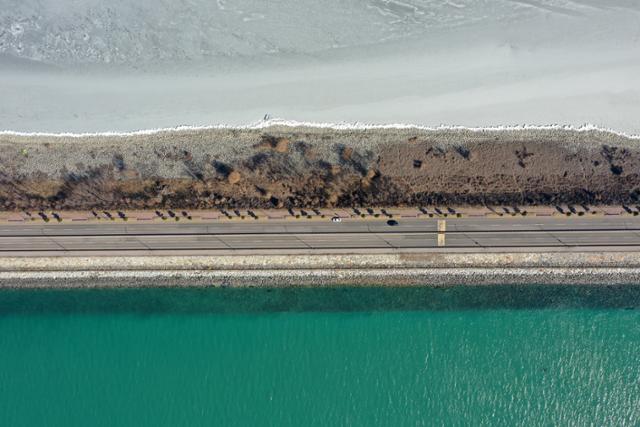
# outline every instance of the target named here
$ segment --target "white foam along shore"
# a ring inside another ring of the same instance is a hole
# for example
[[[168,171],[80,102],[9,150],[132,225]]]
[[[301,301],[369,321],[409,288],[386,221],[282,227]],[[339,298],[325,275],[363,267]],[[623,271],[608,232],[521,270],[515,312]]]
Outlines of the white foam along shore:
[[[431,131],[509,132],[514,131],[550,131],[591,132],[606,133],[630,139],[640,139],[640,134],[630,134],[613,129],[600,127],[592,124],[586,124],[579,126],[554,124],[550,125],[534,125],[530,124],[474,127],[455,125],[423,126],[425,125],[401,123],[380,124],[355,122],[351,123],[345,122],[332,123],[328,122],[309,122],[272,118],[245,125],[236,126],[227,124],[181,126],[121,132],[114,131],[77,133],[69,132],[26,132],[7,130],[0,131],[0,136],[48,137],[75,138],[100,137],[124,137],[150,135],[175,132],[214,130],[218,129],[255,130],[266,129],[275,126],[297,128],[308,128],[338,130],[385,130],[389,129]]]

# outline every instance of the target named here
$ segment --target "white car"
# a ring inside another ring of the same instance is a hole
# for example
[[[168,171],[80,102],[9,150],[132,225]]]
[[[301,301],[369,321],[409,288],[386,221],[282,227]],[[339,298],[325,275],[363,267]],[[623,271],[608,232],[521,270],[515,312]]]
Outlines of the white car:
[[[339,223],[342,222],[342,218],[338,217],[339,216],[335,216],[333,217],[332,217],[331,221],[335,223]]]

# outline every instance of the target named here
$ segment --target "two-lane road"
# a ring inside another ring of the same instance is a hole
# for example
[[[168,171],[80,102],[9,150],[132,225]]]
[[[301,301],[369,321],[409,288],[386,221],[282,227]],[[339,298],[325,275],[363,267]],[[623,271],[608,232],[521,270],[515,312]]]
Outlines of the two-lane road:
[[[548,249],[555,250],[607,249],[612,250],[640,250],[640,218],[612,216],[608,217],[523,217],[446,219],[446,231],[438,244],[438,219],[398,219],[398,225],[392,226],[381,220],[347,220],[341,223],[314,220],[218,222],[207,224],[173,223],[142,224],[134,223],[104,223],[100,224],[70,223],[39,225],[12,225],[0,226],[0,254],[4,256],[19,255],[68,255],[106,253],[138,254],[161,253],[236,252],[267,251],[271,252],[366,251],[380,252],[395,251],[501,251]]]

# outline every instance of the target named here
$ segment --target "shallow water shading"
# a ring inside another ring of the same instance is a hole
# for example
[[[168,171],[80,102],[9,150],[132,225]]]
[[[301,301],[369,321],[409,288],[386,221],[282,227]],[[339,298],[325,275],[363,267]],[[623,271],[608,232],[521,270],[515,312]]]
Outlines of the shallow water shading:
[[[221,287],[213,288],[138,288],[78,289],[4,290],[0,292],[0,315],[15,314],[133,313],[144,314],[245,313],[319,311],[341,312],[366,311],[403,311],[426,310],[565,308],[620,308],[629,309],[640,308],[640,285],[591,285],[569,286],[541,285],[502,285],[498,286],[456,286],[392,287],[382,286],[362,287],[240,288]]]
[[[0,299],[0,412],[3,425],[292,425],[632,425],[640,422],[640,316],[637,287],[534,287],[415,289],[348,288],[282,290],[246,289],[190,289],[87,291],[1,291]]]

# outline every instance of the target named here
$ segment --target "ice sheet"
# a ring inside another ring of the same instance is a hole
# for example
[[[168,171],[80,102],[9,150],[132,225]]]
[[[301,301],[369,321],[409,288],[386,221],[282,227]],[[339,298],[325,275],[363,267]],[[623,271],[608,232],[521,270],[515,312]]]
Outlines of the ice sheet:
[[[587,123],[629,134],[640,134],[640,3],[635,1],[557,0],[455,0],[279,1],[158,1],[0,0],[0,129],[28,132],[118,132],[189,125],[203,126],[221,123],[233,126],[251,124],[268,115],[306,122],[410,123],[427,126],[454,125],[473,127],[558,124],[579,127]]]

